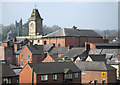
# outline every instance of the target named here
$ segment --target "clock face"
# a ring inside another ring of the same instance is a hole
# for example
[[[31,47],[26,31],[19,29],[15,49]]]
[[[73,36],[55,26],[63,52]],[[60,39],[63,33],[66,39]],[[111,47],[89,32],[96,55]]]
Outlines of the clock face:
[[[33,28],[34,28],[34,24],[32,23],[29,25]]]

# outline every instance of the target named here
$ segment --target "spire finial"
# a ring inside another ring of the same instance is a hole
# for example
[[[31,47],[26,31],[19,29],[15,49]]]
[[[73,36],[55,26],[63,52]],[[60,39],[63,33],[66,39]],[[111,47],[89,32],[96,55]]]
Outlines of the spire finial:
[[[35,3],[35,10],[37,6]]]

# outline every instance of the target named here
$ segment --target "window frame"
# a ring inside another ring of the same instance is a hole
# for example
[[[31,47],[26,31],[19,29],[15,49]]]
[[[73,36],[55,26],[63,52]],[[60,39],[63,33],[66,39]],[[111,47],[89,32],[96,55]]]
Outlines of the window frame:
[[[79,73],[78,72],[74,73],[75,80],[76,79],[80,78],[79,77]]]
[[[40,77],[41,81],[48,81],[48,75],[41,75]]]
[[[53,80],[57,80],[58,78],[57,74],[53,74]]]
[[[29,55],[26,57],[29,59],[30,59],[30,55]],[[29,58],[27,57],[29,56]]]
[[[65,80],[69,79],[73,79],[73,74],[71,73],[66,73],[68,74],[64,74],[64,78]]]

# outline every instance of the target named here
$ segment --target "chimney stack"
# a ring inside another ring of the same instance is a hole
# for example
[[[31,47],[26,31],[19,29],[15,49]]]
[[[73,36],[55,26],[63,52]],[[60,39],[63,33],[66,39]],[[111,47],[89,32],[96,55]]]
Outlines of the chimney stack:
[[[72,46],[68,46],[68,50],[72,49]]]
[[[85,49],[88,51],[90,51],[90,46],[89,42],[85,42]]]
[[[71,28],[73,29],[77,29],[77,27],[75,25]]]

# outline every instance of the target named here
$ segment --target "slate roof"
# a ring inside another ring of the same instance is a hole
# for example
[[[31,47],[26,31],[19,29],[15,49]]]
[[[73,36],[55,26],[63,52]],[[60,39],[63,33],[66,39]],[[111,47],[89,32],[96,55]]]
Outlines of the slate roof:
[[[115,46],[119,47],[118,46],[120,47],[120,43],[92,43],[96,46],[100,46],[105,47],[111,46],[109,47],[117,47]]]
[[[21,46],[23,47],[19,50],[14,53],[16,54],[20,54],[25,46]]]
[[[38,9],[33,9],[30,19],[31,20],[42,19],[39,13]]]
[[[14,42],[14,43],[18,44],[16,43],[21,43],[27,38],[18,38],[17,37],[16,42]]]
[[[7,39],[1,42],[6,43],[12,40],[9,39],[8,41]]]
[[[29,63],[28,65],[32,68],[34,68],[34,72],[37,74],[46,74],[59,73],[64,73],[64,69],[67,68],[68,68],[73,72],[80,72],[80,69],[72,62],[51,62],[49,63]]]
[[[26,45],[33,55],[34,54],[43,54],[43,45]]]
[[[1,66],[2,65],[2,77],[15,77],[16,75],[12,69],[9,65],[9,64],[1,64],[0,62],[0,68]]]
[[[106,62],[106,54],[99,54],[97,55],[93,54],[88,56],[94,61],[102,61]]]
[[[44,52],[46,52],[50,50],[53,46],[53,44],[48,44],[44,45],[44,49],[43,47]]]
[[[77,65],[79,69],[84,70],[90,70],[93,71],[91,70],[96,71],[103,71],[116,70],[116,69],[111,66],[107,64],[104,63],[106,62],[91,62],[79,61],[80,62],[76,62],[76,66]]]
[[[57,54],[62,54],[66,52],[67,50],[68,52],[68,47],[64,47],[58,46],[60,47],[55,47],[48,53]]]
[[[43,45],[25,45],[25,46],[24,46],[19,50],[14,53],[16,54],[20,54],[21,52],[24,48],[26,46],[27,46],[27,47],[30,51],[32,54],[43,54]]]
[[[58,55],[50,55],[52,59],[56,62],[57,62],[59,58]]]
[[[103,49],[91,49],[89,52],[89,54],[100,54],[101,53]]]
[[[82,55],[83,53],[84,51],[85,53],[85,48],[83,48],[77,47],[79,48],[73,48],[68,50],[70,51],[66,51],[60,58],[69,57],[67,58],[72,58],[77,56],[78,55]]]
[[[22,67],[20,67],[15,65],[9,64],[12,69],[18,69]]]
[[[45,38],[50,37],[48,38],[53,37],[64,37],[69,36],[74,37],[78,37],[82,36],[86,37],[90,36],[88,37],[103,37],[94,31],[93,30],[89,30],[77,29],[65,28],[63,29],[61,29],[49,34],[42,37],[43,38]]]

